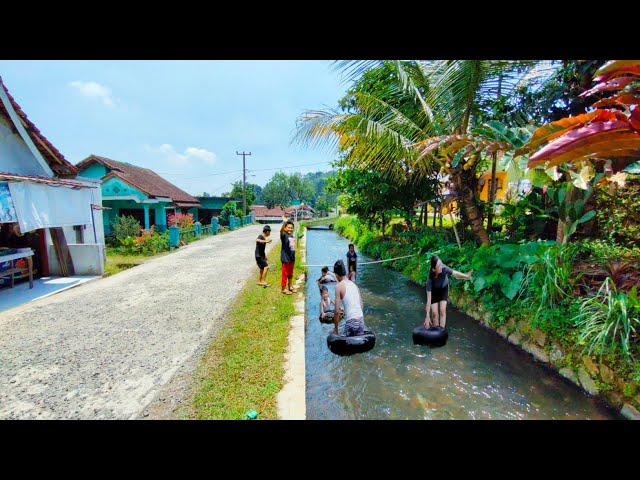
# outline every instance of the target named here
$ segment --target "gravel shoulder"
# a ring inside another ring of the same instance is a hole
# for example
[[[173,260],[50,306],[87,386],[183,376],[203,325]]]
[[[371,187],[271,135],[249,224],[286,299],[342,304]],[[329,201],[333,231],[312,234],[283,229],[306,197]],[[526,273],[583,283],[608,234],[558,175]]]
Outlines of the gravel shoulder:
[[[151,414],[151,418],[168,418],[190,383],[192,373],[207,346],[224,324],[224,313],[250,276],[258,277],[254,256],[254,240],[262,229],[262,225],[253,225],[223,235],[210,237],[181,248],[177,252],[151,260],[141,265],[106,278],[0,313],[0,419],[134,419]],[[279,240],[267,245],[267,252]]]

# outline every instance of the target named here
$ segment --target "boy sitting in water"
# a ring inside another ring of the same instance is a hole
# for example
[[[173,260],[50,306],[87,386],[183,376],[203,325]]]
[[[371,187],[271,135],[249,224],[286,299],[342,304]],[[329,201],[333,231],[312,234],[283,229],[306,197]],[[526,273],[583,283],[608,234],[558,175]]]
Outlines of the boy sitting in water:
[[[333,314],[333,310],[330,306],[335,305],[334,301],[328,296],[330,295],[326,286],[322,286],[320,290],[321,291],[320,312],[320,318],[324,318],[327,313]]]
[[[320,315],[320,319],[324,318],[328,314],[334,315],[334,309],[331,308],[332,304],[335,308],[335,303],[329,296],[328,290],[326,286],[322,286],[320,290],[321,290]],[[343,311],[341,308],[341,313]]]

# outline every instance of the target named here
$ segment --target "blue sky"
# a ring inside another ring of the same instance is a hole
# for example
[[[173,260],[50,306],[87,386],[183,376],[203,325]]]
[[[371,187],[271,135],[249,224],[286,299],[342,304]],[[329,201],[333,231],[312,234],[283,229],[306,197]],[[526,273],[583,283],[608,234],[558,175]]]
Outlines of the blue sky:
[[[257,170],[327,162],[334,159],[332,152],[307,149],[290,145],[296,119],[304,110],[335,106],[348,87],[328,61],[72,61],[0,61],[0,74],[5,85],[27,115],[47,138],[74,164],[93,153],[151,169],[194,196],[202,193],[219,194],[230,189],[230,183],[241,178],[242,159],[235,151],[250,151],[247,161],[248,181],[263,186],[277,170]],[[329,170],[329,163],[284,169],[285,173]],[[211,175],[231,171],[239,172],[222,175]]]

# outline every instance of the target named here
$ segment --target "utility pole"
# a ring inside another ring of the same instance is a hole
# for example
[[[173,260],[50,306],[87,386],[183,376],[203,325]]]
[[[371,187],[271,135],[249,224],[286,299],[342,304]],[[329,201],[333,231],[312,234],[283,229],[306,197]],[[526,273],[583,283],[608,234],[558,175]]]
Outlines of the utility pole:
[[[242,153],[238,152],[235,153],[238,155],[242,155],[243,157],[243,215],[245,216],[247,215],[246,210],[246,175],[245,160],[245,156],[250,156],[251,152],[247,153],[243,151]]]

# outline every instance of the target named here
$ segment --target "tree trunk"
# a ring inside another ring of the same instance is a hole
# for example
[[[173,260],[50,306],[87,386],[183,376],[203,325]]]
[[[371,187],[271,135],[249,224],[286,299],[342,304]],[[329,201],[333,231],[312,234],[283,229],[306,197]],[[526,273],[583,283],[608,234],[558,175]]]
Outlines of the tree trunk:
[[[494,205],[496,188],[495,187],[496,176],[497,156],[497,152],[494,152],[492,160],[491,179],[489,184],[488,197],[489,208],[487,226],[487,231],[490,232],[492,231],[492,227],[494,212]]]
[[[382,218],[382,238],[384,241],[385,237],[385,217],[384,213],[381,214]]]
[[[432,226],[434,229],[436,228],[436,224],[437,208],[436,204],[434,204],[433,207],[433,221]]]
[[[474,192],[476,180],[473,173],[459,171],[454,173],[455,183],[458,190],[458,199],[464,209],[470,226],[473,232],[482,244],[488,245],[490,242],[488,234],[483,224],[482,217],[475,200]]]

